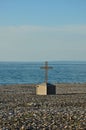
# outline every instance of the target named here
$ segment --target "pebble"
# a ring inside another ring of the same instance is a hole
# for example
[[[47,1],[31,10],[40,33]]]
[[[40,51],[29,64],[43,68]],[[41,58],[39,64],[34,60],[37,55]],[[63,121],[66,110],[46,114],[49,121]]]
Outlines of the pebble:
[[[86,130],[86,94],[64,95],[39,96],[35,95],[31,95],[27,92],[26,94],[21,92],[20,93],[16,93],[16,87],[15,89],[14,88],[15,92],[14,94],[13,91],[7,92],[9,93],[4,93],[3,90],[0,94],[0,130]]]

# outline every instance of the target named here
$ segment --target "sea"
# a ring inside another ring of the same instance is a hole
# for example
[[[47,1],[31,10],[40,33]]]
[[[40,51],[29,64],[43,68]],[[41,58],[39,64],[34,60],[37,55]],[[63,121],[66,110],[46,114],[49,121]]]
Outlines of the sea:
[[[19,84],[37,84],[41,83],[45,81],[45,69],[41,69],[42,66],[45,66],[45,62],[0,62],[0,85]],[[86,83],[86,61],[68,61],[52,61],[48,62],[48,64],[50,67],[54,67],[52,69],[48,69],[48,82],[51,83]]]

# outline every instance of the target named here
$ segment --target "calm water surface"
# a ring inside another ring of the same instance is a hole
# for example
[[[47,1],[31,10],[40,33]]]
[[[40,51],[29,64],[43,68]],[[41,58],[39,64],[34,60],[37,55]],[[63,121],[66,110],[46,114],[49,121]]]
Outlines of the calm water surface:
[[[40,69],[41,66],[44,66],[44,62],[0,62],[0,84],[22,84],[35,83],[39,83],[44,82],[45,72],[43,69]],[[55,62],[49,62],[49,66],[51,66],[54,68],[50,70],[49,69],[48,77],[48,81],[51,83],[85,83],[86,81],[86,62],[66,62],[59,61]]]

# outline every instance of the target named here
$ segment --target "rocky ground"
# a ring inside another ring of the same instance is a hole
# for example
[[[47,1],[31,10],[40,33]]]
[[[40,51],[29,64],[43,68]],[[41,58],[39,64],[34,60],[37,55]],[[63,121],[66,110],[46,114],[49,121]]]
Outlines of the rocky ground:
[[[60,84],[58,85],[57,86],[57,95],[39,96],[35,95],[35,90],[34,85],[20,85],[0,86],[0,130],[86,130],[86,85],[84,84]]]

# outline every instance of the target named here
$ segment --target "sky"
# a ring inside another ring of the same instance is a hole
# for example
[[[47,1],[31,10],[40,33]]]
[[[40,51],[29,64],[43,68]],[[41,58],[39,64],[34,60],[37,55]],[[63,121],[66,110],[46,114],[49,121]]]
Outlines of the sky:
[[[86,0],[0,0],[0,61],[60,61],[86,61]]]

